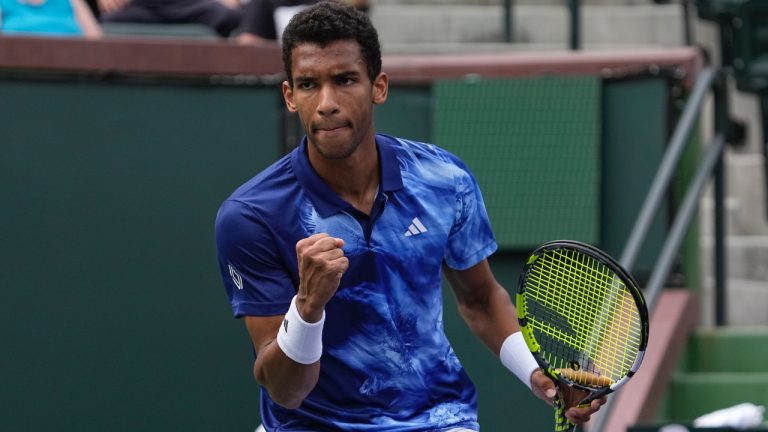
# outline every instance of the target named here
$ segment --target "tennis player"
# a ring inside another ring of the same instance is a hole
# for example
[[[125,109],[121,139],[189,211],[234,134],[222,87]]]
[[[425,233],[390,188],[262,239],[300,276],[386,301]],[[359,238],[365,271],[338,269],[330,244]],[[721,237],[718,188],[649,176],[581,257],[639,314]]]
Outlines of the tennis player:
[[[388,78],[381,70],[381,56],[377,33],[366,15],[340,2],[323,2],[297,13],[283,33],[283,59],[287,79],[281,86],[288,111],[297,112],[307,135],[295,150],[237,189],[221,206],[216,222],[216,237],[221,273],[235,317],[243,317],[257,355],[252,370],[262,388],[261,413],[266,431],[479,431],[476,391],[443,332],[441,271],[447,276],[458,301],[460,313],[471,329],[536,396],[551,403],[555,395],[554,384],[538,369],[518,329],[515,309],[507,292],[494,279],[486,259],[497,249],[478,185],[466,166],[455,156],[435,146],[374,133],[373,109],[387,100]],[[583,408],[570,407],[567,417],[583,424],[604,402],[602,398]]]

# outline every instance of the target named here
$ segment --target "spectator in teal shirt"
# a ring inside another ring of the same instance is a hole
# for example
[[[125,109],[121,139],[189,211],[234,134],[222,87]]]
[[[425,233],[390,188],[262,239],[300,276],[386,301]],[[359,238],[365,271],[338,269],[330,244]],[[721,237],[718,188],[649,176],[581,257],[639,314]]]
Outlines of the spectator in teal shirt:
[[[0,0],[0,33],[7,34],[33,34],[63,36],[101,37],[101,28],[84,0]]]

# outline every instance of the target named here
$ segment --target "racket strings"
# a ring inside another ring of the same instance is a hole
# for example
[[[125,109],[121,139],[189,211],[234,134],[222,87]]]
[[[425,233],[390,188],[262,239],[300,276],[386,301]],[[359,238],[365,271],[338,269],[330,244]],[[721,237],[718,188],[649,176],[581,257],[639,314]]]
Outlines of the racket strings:
[[[572,380],[587,385],[593,384],[604,386],[606,376],[615,382],[631,370],[641,342],[641,322],[634,299],[622,280],[611,269],[592,257],[572,250],[551,250],[538,257],[528,274],[526,289],[533,300],[528,306],[534,329],[541,337],[540,343],[545,357],[554,368],[583,370],[583,374],[571,375]],[[551,319],[554,314],[561,316],[559,320]]]
[[[637,325],[635,335],[632,331],[632,310],[636,312],[634,299],[621,280],[612,270],[593,258],[570,250],[570,254],[581,259],[566,264],[580,263],[587,269],[591,269],[593,280],[599,280],[604,283],[599,292],[604,295],[592,296],[596,301],[603,297],[602,305],[603,313],[598,314],[598,326],[592,336],[599,334],[605,335],[602,340],[604,345],[588,347],[587,352],[594,356],[596,369],[612,371],[611,376],[622,377],[633,365],[637,350],[631,350],[632,346],[638,347],[641,339],[639,314],[635,313]]]
[[[573,306],[586,318],[582,321],[568,320],[575,325],[571,328],[558,328],[557,321],[541,314],[547,310],[547,306],[540,307],[534,316],[539,317],[538,327],[548,337],[542,338],[544,347],[543,354],[547,357],[550,364],[561,370],[576,369],[580,370],[585,369],[589,370],[593,368],[585,348],[586,342],[584,324],[595,321],[597,314],[597,309],[593,307],[594,303],[589,301],[572,290],[571,282],[574,278],[573,268],[562,265],[562,259],[549,261],[545,260],[539,260],[540,268],[533,272],[533,278],[539,288],[533,295],[543,304],[552,307],[554,312],[546,315],[558,314],[563,317],[568,317],[571,313],[568,308],[568,304],[564,299],[569,299]],[[578,381],[585,381],[587,377],[579,374],[569,376]],[[552,287],[565,288],[560,292]],[[593,286],[601,287],[593,281]]]

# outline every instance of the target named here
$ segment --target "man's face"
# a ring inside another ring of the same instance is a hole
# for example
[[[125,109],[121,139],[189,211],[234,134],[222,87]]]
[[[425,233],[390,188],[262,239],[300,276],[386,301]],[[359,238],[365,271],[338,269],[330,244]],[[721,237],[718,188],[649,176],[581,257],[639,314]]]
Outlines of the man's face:
[[[352,155],[365,139],[373,139],[373,104],[385,102],[387,93],[387,78],[385,74],[381,74],[371,83],[360,47],[355,40],[341,40],[329,44],[324,47],[309,43],[297,45],[292,52],[292,64],[293,86],[283,82],[283,94],[289,111],[298,113],[310,143],[319,154],[328,159],[342,159]]]

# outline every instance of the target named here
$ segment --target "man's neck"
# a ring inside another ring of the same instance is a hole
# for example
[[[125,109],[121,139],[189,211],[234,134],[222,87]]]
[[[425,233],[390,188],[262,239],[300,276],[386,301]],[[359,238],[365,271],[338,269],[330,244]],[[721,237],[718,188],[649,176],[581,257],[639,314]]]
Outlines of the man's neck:
[[[327,185],[343,199],[357,209],[365,213],[370,214],[380,182],[379,163],[379,155],[374,141],[366,145],[362,144],[352,155],[344,159],[327,159],[318,154],[308,143],[308,154],[311,165]]]

